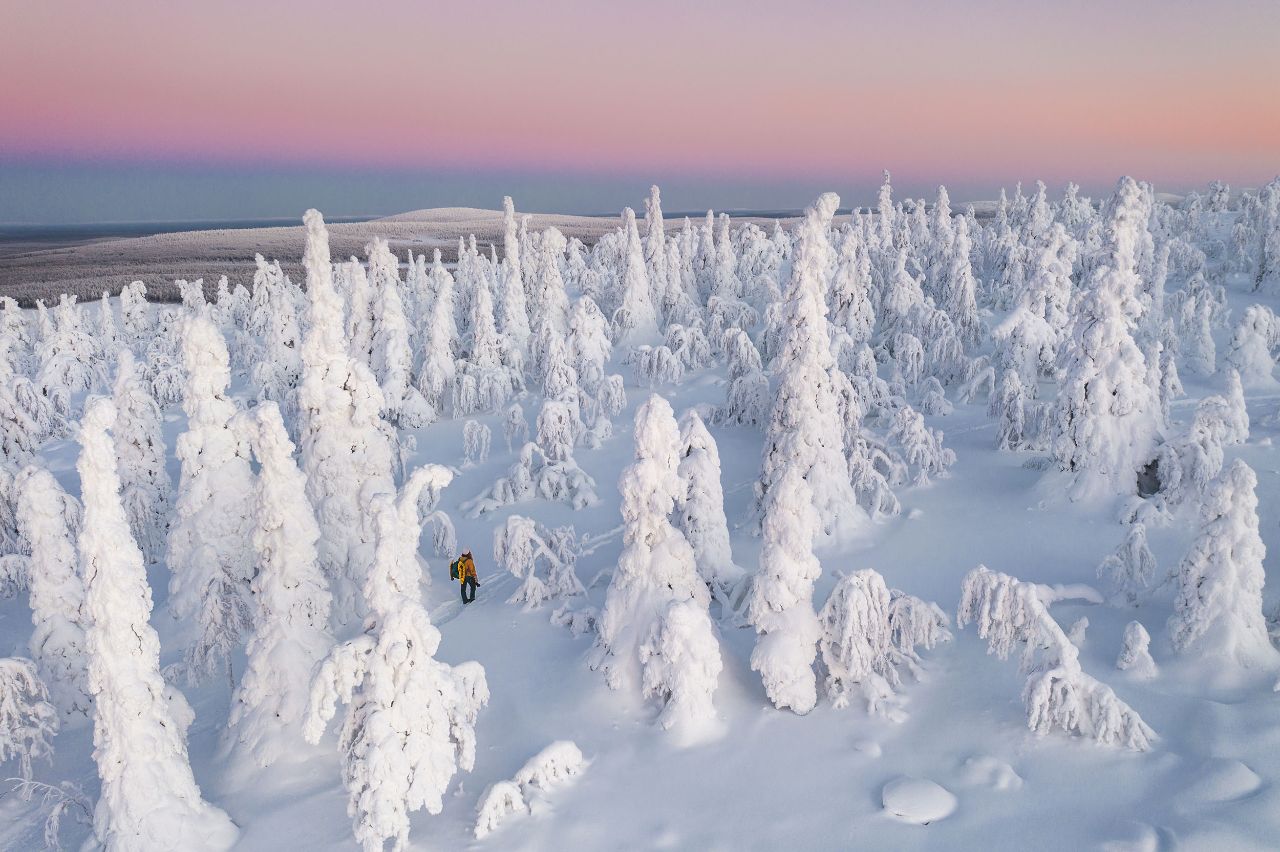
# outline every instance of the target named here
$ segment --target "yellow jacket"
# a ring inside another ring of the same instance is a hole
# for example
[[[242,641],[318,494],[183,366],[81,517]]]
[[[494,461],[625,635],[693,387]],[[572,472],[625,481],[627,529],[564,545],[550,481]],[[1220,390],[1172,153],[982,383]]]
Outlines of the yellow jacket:
[[[464,582],[468,578],[473,579],[477,579],[477,575],[474,560],[470,557],[464,555],[459,557],[457,561],[458,571],[458,579],[460,583]]]

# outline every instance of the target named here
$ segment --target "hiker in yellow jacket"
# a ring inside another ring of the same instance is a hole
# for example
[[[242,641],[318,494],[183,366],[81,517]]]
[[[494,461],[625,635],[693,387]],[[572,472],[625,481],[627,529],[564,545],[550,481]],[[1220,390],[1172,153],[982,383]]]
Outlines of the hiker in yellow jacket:
[[[474,601],[478,584],[476,568],[471,552],[467,550],[451,564],[451,577],[459,581],[462,601],[464,605]]]

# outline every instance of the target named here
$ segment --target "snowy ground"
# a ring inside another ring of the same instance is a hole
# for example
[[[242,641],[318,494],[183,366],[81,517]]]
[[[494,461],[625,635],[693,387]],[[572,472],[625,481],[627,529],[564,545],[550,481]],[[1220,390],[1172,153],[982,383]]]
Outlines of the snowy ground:
[[[1273,673],[1233,679],[1172,657],[1163,625],[1171,609],[1171,587],[1137,610],[1070,601],[1054,604],[1053,614],[1064,628],[1086,615],[1090,624],[1081,657],[1084,667],[1136,708],[1161,737],[1151,752],[1133,753],[1026,731],[1016,663],[990,657],[971,627],[926,656],[927,677],[906,687],[908,718],[901,724],[871,717],[859,706],[836,710],[825,700],[805,718],[772,708],[748,663],[755,632],[721,624],[724,667],[715,699],[726,733],[713,742],[682,749],[652,724],[654,709],[632,693],[611,691],[585,661],[592,640],[548,623],[549,608],[527,612],[506,602],[516,582],[492,567],[493,529],[512,511],[552,525],[570,523],[593,539],[577,570],[598,606],[621,545],[616,480],[631,457],[630,417],[648,392],[629,386],[629,407],[604,448],[578,451],[577,460],[598,482],[601,504],[583,512],[539,501],[470,521],[456,507],[488,486],[511,463],[494,417],[494,452],[485,464],[463,470],[442,499],[458,525],[459,541],[476,552],[482,585],[476,604],[463,611],[443,559],[429,555],[428,601],[444,637],[439,657],[451,663],[475,658],[485,666],[493,699],[480,716],[476,770],[455,782],[441,816],[414,815],[414,848],[483,849],[1039,848],[1226,849],[1272,848],[1280,829],[1280,733]],[[1058,482],[1026,464],[1033,456],[996,452],[994,424],[976,403],[931,420],[959,456],[951,475],[927,487],[901,490],[903,513],[848,549],[820,551],[824,572],[816,594],[819,605],[841,572],[873,567],[894,587],[938,603],[954,616],[962,576],[979,563],[1040,583],[1095,583],[1095,565],[1122,540],[1124,529],[1107,510],[1085,510],[1052,498]],[[215,755],[230,692],[221,682],[185,689],[197,715],[189,736],[192,764],[203,791],[242,827],[241,849],[354,849],[333,739],[248,787],[227,776]],[[591,762],[584,775],[481,841],[472,838],[477,800],[488,784],[511,777],[530,756],[560,738],[575,741]],[[1252,438],[1232,451],[1258,471],[1262,535],[1280,553],[1280,482],[1273,427],[1263,423],[1280,408],[1279,392],[1249,395]],[[760,462],[759,431],[712,427],[724,466],[723,479],[730,525],[745,519]],[[904,775],[937,781],[959,800],[952,815],[923,826],[896,819],[881,808],[884,785]],[[60,733],[54,763],[37,769],[39,779],[77,781],[91,796],[97,787],[89,726]],[[1149,629],[1161,675],[1137,682],[1113,668],[1124,625],[1136,618]],[[461,464],[463,423],[451,420],[420,431],[416,461]],[[0,848],[38,846],[39,820],[30,807],[8,796],[0,805]],[[660,391],[676,409],[723,400],[724,386],[717,373],[703,373]],[[31,625],[25,596],[0,603],[0,653],[24,653]],[[1149,532],[1162,574],[1176,566],[1195,528],[1188,517]],[[164,601],[168,575],[153,568],[154,623],[164,642],[166,663],[176,660],[179,646]],[[65,488],[77,494],[74,442],[50,444],[45,457]],[[732,542],[737,563],[754,570],[760,542],[739,528]],[[1189,416],[1197,398],[1220,389],[1218,377],[1206,383],[1187,380],[1188,398],[1177,404],[1174,418]],[[1237,281],[1230,294],[1234,316],[1257,299]],[[183,427],[181,411],[170,409],[166,432],[169,447]],[[1272,587],[1280,583],[1274,557],[1267,562]],[[79,827],[64,832],[64,842],[84,834]]]

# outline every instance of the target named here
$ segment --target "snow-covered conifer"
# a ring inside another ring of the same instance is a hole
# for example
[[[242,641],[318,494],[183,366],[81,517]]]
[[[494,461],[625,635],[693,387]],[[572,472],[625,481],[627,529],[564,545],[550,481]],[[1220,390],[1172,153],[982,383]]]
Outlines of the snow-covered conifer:
[[[187,416],[187,430],[177,440],[175,453],[182,465],[174,522],[169,533],[167,562],[172,572],[169,601],[174,617],[196,619],[198,635],[188,650],[187,660],[192,678],[208,674],[230,663],[230,655],[251,622],[249,582],[254,571],[250,539],[251,515],[248,506],[252,489],[249,446],[233,423],[237,408],[226,394],[230,376],[227,348],[207,309],[185,320],[183,355],[188,387],[182,404]]]
[[[751,658],[752,669],[759,672],[770,700],[780,709],[786,707],[803,716],[813,709],[817,700],[817,684],[813,666],[822,629],[813,605],[814,586],[822,567],[812,551],[813,540],[821,528],[811,490],[798,465],[784,467],[780,478],[766,495],[759,569],[753,580],[748,610],[749,621],[760,634]]]
[[[531,332],[528,313],[520,243],[512,199],[508,195],[504,200],[504,257],[499,284],[499,311],[498,324],[506,341],[514,350],[522,355],[526,353]]]
[[[364,633],[334,648],[314,676],[304,728],[306,741],[318,744],[341,702],[346,705],[338,743],[355,838],[366,852],[381,850],[390,838],[399,850],[408,846],[411,812],[423,808],[433,815],[442,811],[444,793],[454,774],[474,767],[476,717],[489,698],[483,667],[473,661],[451,666],[434,659],[442,638],[421,601],[418,542],[421,532],[418,502],[423,489],[443,490],[452,473],[437,464],[415,470],[398,495],[382,491],[372,496],[371,510],[377,535],[374,558],[365,579],[364,596],[371,614]]]
[[[166,685],[159,672],[160,640],[149,622],[153,604],[141,553],[133,541],[119,494],[120,488],[114,443],[108,431],[115,423],[115,408],[108,399],[91,400],[81,424],[81,452],[77,463],[85,512],[78,544],[85,587],[84,612],[89,659],[88,686],[94,701],[94,756],[102,783],[94,818],[94,839],[106,849],[149,849],[224,850],[233,847],[239,831],[224,812],[204,801],[189,766],[185,737],[186,722],[175,713],[190,712],[181,696]]]
[[[1154,579],[1156,571],[1156,561],[1147,544],[1145,524],[1139,522],[1131,525],[1122,544],[1098,565],[1097,572],[1099,579],[1104,580],[1117,599],[1122,600],[1132,605],[1136,604]]]
[[[43,467],[29,466],[15,480],[18,525],[31,550],[28,577],[29,600],[34,628],[28,647],[61,718],[88,718],[91,707],[86,681],[87,657],[85,648],[83,606],[84,592],[75,540],[79,532],[80,507],[58,484],[52,475]]]
[[[1017,647],[1022,649],[1021,669],[1028,675],[1022,693],[1028,728],[1040,735],[1055,730],[1092,738],[1095,742],[1142,751],[1149,749],[1156,735],[1140,716],[1105,685],[1090,676],[1080,667],[1078,650],[1050,614],[1036,586],[979,565],[964,578],[956,622],[960,628],[974,621],[980,636],[988,641],[988,652],[1005,660]]]
[[[59,711],[48,699],[48,692],[32,660],[18,657],[0,658],[0,765],[16,759],[20,778],[29,780],[32,775],[32,764],[34,760],[51,758],[53,749],[50,741],[59,730]]]
[[[307,330],[302,345],[303,375],[299,391],[301,422],[301,456],[308,494],[321,527],[319,558],[334,598],[334,616],[341,623],[348,622],[364,611],[359,596],[372,555],[373,529],[365,508],[372,493],[392,490],[392,453],[386,426],[378,417],[383,405],[382,394],[371,371],[350,352],[343,329],[343,307],[334,287],[327,232],[320,213],[309,210],[304,218],[308,236],[303,262],[307,277]]]
[[[504,414],[504,435],[509,451],[513,450],[514,446],[521,446],[528,440],[529,428],[522,407],[517,403],[513,403]]]
[[[1278,654],[1270,644],[1262,611],[1263,565],[1266,549],[1259,532],[1255,472],[1244,462],[1238,459],[1211,484],[1203,500],[1201,529],[1177,571],[1178,592],[1169,628],[1174,648],[1183,653],[1194,653],[1248,666],[1274,664]]]
[[[742,578],[743,570],[733,562],[727,522],[725,515],[720,460],[716,444],[696,410],[690,408],[680,418],[680,455],[678,471],[682,484],[676,503],[677,521],[686,539],[694,550],[699,574],[717,592],[723,594]]]
[[[922,416],[909,406],[903,406],[894,415],[888,436],[902,448],[906,462],[916,470],[914,483],[918,485],[928,485],[931,476],[945,476],[956,459],[954,451],[942,445],[942,432],[927,427]]]
[[[634,211],[628,207],[623,210],[622,225],[624,241],[619,280],[620,302],[612,321],[612,338],[617,345],[629,347],[652,342],[659,337],[658,319],[644,260],[643,248],[638,232]]]
[[[826,192],[806,212],[793,262],[792,276],[785,295],[785,331],[774,367],[779,379],[766,438],[761,476],[756,488],[756,506],[761,516],[770,490],[788,468],[795,467],[810,487],[821,529],[830,536],[867,518],[859,507],[848,479],[833,373],[837,370],[831,352],[825,302],[822,295],[830,246],[826,234],[839,202],[837,195]]]
[[[697,572],[695,552],[669,519],[683,488],[679,473],[680,437],[672,408],[656,394],[638,408],[635,423],[635,461],[620,476],[624,546],[610,584],[601,616],[594,667],[604,669],[610,687],[619,688],[638,682],[646,696],[657,697],[664,707],[659,723],[666,728],[710,721],[714,713],[711,698],[721,666],[718,641],[708,615],[709,591]]]
[[[260,470],[253,500],[255,572],[251,585],[255,610],[252,631],[246,644],[247,668],[233,696],[228,721],[226,745],[237,757],[255,768],[265,768],[298,752],[312,670],[333,645],[327,628],[331,598],[318,562],[317,548],[320,532],[305,492],[305,478],[294,459],[294,445],[289,439],[277,405],[268,401],[259,405],[246,425]]]
[[[1280,337],[1280,323],[1270,309],[1261,305],[1253,305],[1246,309],[1240,322],[1234,330],[1225,359],[1226,363],[1239,372],[1241,380],[1245,385],[1252,387],[1274,386],[1273,374],[1275,361],[1272,351]]]
[[[577,374],[582,388],[589,393],[595,393],[605,376],[605,369],[612,352],[607,321],[595,303],[586,295],[575,301],[569,317],[567,341],[570,361]]]
[[[827,673],[825,688],[836,707],[846,706],[855,690],[861,692],[870,712],[892,718],[902,718],[893,694],[901,686],[900,665],[913,670],[918,659],[915,649],[917,645],[928,649],[950,638],[947,618],[937,606],[899,592],[891,592],[878,572],[866,568],[840,579],[819,615],[822,633],[818,648]]]
[[[1126,626],[1123,636],[1123,646],[1116,662],[1117,669],[1130,672],[1135,677],[1142,679],[1149,679],[1156,676],[1158,670],[1149,650],[1150,637],[1147,631],[1139,621],[1132,621]]]
[[[168,531],[171,506],[171,485],[166,467],[166,454],[162,429],[162,416],[147,384],[143,381],[131,350],[120,351],[113,393],[117,414],[117,431],[122,437],[116,441],[122,490],[121,497],[135,539],[149,563],[159,560],[163,554]]]
[[[1122,179],[1112,202],[1113,212],[1109,227],[1111,246],[1106,264],[1098,268],[1077,306],[1075,320],[1065,354],[1066,373],[1061,386],[1055,416],[1054,454],[1063,470],[1076,474],[1071,497],[1078,499],[1091,493],[1130,494],[1136,490],[1136,471],[1150,460],[1156,443],[1160,412],[1158,389],[1148,385],[1145,358],[1134,342],[1133,331],[1139,310],[1137,292],[1141,283],[1137,271],[1140,232],[1145,231],[1143,198],[1137,185],[1131,178]]]
[[[464,425],[464,459],[463,466],[468,467],[482,463],[487,460],[491,441],[491,431],[488,426],[475,420],[469,420]]]

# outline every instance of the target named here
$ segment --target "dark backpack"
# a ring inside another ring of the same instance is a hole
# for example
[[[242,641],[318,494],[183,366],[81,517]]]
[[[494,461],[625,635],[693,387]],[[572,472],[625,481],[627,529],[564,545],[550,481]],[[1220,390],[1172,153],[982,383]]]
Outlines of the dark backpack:
[[[455,560],[450,563],[450,574],[451,580],[459,580],[459,564],[460,560]]]

